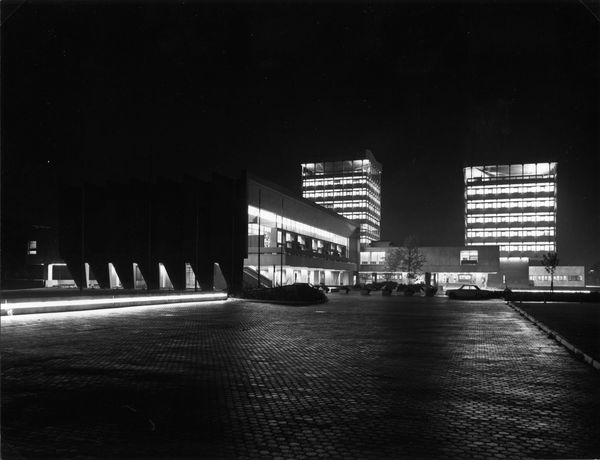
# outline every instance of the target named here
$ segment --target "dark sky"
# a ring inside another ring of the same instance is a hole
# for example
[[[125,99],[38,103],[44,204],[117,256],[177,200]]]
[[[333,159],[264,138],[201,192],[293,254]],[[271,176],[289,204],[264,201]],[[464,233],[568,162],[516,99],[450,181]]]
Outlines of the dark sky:
[[[52,180],[125,180],[131,177],[201,175],[214,169],[247,168],[298,193],[302,159],[344,154],[350,156],[369,148],[384,165],[382,238],[400,242],[411,233],[425,245],[462,245],[464,240],[462,167],[469,164],[559,161],[559,255],[563,264],[584,264],[600,260],[600,90],[600,25],[591,8],[578,1],[519,3],[321,3],[231,3],[169,2],[95,4],[91,2],[30,3],[2,1],[2,137],[3,211],[18,220],[43,215],[52,199]]]

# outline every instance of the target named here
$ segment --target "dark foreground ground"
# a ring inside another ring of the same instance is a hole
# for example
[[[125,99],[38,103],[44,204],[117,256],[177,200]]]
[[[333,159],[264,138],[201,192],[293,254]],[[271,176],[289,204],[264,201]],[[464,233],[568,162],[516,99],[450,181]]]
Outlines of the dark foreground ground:
[[[430,457],[472,458],[583,458],[600,457],[600,372],[576,359],[501,301],[463,302],[437,298],[370,297],[332,293],[330,303],[311,307],[277,306],[239,301],[171,307],[154,307],[2,317],[2,458],[246,458],[369,458]]]
[[[577,303],[537,302],[517,304],[517,306],[565,338],[572,344],[596,360],[600,362],[600,303]]]

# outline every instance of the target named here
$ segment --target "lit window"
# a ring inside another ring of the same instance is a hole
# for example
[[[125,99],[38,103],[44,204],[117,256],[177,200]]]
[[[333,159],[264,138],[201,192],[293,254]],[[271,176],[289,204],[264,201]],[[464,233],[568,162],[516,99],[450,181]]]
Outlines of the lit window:
[[[460,260],[461,265],[464,264],[477,264],[478,262],[478,251],[476,250],[462,250],[464,251],[460,251]]]
[[[28,240],[28,245],[27,254],[30,255],[36,255],[37,253],[37,241],[35,240],[30,240],[29,242]]]

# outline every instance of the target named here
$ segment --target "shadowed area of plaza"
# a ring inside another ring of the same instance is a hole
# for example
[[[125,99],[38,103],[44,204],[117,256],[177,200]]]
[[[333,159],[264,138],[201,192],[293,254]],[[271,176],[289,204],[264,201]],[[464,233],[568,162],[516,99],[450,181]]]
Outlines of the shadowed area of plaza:
[[[4,317],[2,321],[2,446],[4,459],[41,457],[118,458],[265,457],[298,458],[320,456],[336,458],[429,457],[598,457],[600,453],[600,373],[572,357],[567,351],[500,301],[462,302],[439,298],[409,298],[331,294],[328,304],[301,307],[279,306],[233,300],[217,303]]]
[[[596,360],[600,362],[600,303],[594,303],[534,302],[529,303],[519,303],[515,305],[566,339],[572,344]]]

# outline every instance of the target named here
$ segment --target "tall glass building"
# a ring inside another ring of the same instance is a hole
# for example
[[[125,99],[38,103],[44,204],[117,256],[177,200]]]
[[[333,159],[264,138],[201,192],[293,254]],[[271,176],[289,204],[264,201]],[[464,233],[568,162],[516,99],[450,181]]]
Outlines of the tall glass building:
[[[500,257],[525,257],[536,260],[541,259],[543,254],[556,251],[557,181],[557,162],[479,166],[464,167],[465,199],[465,245],[498,245],[500,249]]]
[[[348,160],[315,162],[302,164],[302,189],[303,197],[332,210],[347,218],[360,223],[360,243],[367,244],[380,239],[381,199],[381,182],[382,166],[368,149],[364,155],[358,158]]]

